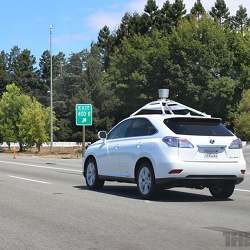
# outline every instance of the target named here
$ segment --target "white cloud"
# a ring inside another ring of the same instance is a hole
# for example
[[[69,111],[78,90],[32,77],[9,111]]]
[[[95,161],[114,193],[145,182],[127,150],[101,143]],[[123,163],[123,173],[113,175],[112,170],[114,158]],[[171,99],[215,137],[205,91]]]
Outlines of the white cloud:
[[[106,11],[108,12],[101,11],[97,11],[87,17],[86,21],[88,26],[95,31],[98,30],[99,30],[104,26],[106,25],[112,29],[116,28],[120,22],[121,19],[123,15],[123,12],[117,11]]]

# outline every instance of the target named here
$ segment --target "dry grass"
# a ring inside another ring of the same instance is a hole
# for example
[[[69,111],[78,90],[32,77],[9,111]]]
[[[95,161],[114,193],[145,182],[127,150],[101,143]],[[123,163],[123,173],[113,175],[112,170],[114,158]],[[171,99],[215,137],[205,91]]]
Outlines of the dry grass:
[[[52,157],[70,159],[74,159],[81,158],[82,156],[82,148],[80,147],[53,147],[53,151],[51,152],[49,147],[41,147],[40,153],[36,148],[32,148],[27,150],[23,152],[18,152],[19,149],[17,147],[17,151],[16,154],[19,155],[35,155],[45,157]],[[12,147],[10,150],[7,148],[3,148],[2,152],[5,153],[14,154],[14,150]]]

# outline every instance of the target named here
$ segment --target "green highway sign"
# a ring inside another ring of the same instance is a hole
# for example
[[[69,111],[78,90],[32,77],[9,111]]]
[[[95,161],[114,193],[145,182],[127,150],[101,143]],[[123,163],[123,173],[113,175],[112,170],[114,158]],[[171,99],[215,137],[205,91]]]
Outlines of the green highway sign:
[[[76,104],[75,110],[76,114],[76,125],[79,126],[91,126],[92,124],[92,104]]]

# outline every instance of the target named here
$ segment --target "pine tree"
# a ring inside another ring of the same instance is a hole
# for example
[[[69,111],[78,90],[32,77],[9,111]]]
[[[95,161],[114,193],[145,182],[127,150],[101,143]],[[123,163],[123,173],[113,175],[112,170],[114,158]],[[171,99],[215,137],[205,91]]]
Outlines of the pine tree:
[[[172,5],[171,17],[175,26],[178,26],[179,23],[183,17],[186,13],[185,4],[184,5],[183,0],[175,0],[175,1]]]
[[[247,9],[240,5],[238,11],[237,9],[236,15],[233,17],[232,22],[233,20],[233,25],[236,31],[240,31],[243,34],[245,30],[249,27],[250,23],[250,19],[248,17],[247,13]]]
[[[8,69],[9,73],[13,78],[14,72],[14,66],[15,62],[17,59],[17,58],[20,54],[21,53],[20,48],[17,47],[19,46],[14,46],[11,50],[8,57]]]
[[[116,43],[120,43],[120,42],[124,37],[128,37],[130,33],[129,30],[129,24],[131,19],[131,15],[129,13],[125,13],[123,17],[122,18],[121,23],[116,33],[117,35]]]
[[[39,75],[39,84],[36,89],[35,91],[35,95],[38,100],[44,105],[49,105],[49,101],[50,95],[49,97],[50,85],[50,70],[51,66],[50,57],[50,53],[47,49],[46,51],[44,51],[39,60],[39,69],[38,73]],[[65,55],[61,52],[60,51],[57,55],[53,55],[52,60],[53,64],[52,66],[53,80],[56,84],[56,81],[61,80],[61,77],[63,73],[63,69],[65,65]]]
[[[157,4],[156,6],[156,1],[154,0],[148,0],[145,6],[144,11],[146,13],[150,16],[152,16],[157,12],[158,8]]]
[[[110,57],[109,59],[112,48],[112,39],[109,27],[105,25],[100,31],[98,35],[98,42],[97,44],[101,50],[102,55],[103,59],[104,70],[105,69],[106,71],[109,65]]]
[[[215,20],[219,22],[220,26],[221,25],[228,19],[230,14],[229,9],[228,9],[224,0],[216,0],[215,5],[211,10],[209,13]]]
[[[148,0],[144,9],[144,13],[145,12],[143,16],[144,22],[146,25],[148,29],[148,31],[151,31],[157,28],[159,20],[159,15],[158,17],[159,12],[158,7],[155,0]]]
[[[48,85],[50,84],[46,81],[49,81],[50,75],[50,53],[47,49],[46,51],[44,51],[39,60],[39,64],[40,70],[39,69],[40,78],[44,83],[44,84]]]
[[[22,50],[21,52],[19,48],[15,47],[11,50],[9,63],[10,63],[9,67],[11,79],[12,82],[16,82],[24,91],[26,93],[28,93],[32,94],[34,89],[37,88],[38,82],[38,76],[37,71],[35,67],[36,61],[35,57],[31,54],[30,50],[26,49]]]
[[[109,27],[105,25],[99,32],[98,37],[98,45],[103,48],[105,48],[108,40],[110,36],[110,31]]]
[[[170,33],[174,25],[173,22],[171,14],[172,14],[172,5],[168,0],[166,1],[165,1],[160,11],[160,25],[159,30],[161,30],[165,33]]]
[[[191,10],[191,14],[196,17],[197,20],[200,20],[201,16],[205,14],[205,10],[201,2],[201,0],[197,0]]]
[[[6,85],[9,81],[8,66],[8,54],[7,54],[3,51],[1,51],[0,54],[0,93],[3,93],[4,89],[5,89]]]

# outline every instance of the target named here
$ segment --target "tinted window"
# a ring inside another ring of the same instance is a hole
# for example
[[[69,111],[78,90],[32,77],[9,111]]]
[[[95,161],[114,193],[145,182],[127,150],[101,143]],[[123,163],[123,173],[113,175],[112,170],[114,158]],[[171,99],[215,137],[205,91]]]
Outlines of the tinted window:
[[[138,118],[136,119],[132,119],[132,122],[127,132],[127,137],[145,136],[147,136],[155,134],[157,131],[150,121],[144,118]]]
[[[131,123],[131,119],[127,120],[126,120],[121,123],[112,130],[108,135],[107,139],[115,139],[127,137],[126,136],[128,128],[129,127]]]
[[[177,110],[173,110],[174,115],[175,114],[184,115],[190,114],[191,115],[197,116],[201,116],[203,115],[194,112],[187,109],[181,109]]]
[[[173,119],[168,119],[164,120],[164,122],[170,130],[171,129],[174,133],[178,134],[189,135],[212,136],[232,136],[233,134],[226,128],[222,124],[219,119],[208,119],[186,118],[171,118]]]
[[[140,111],[135,115],[141,115],[156,114],[162,114],[162,110],[150,110],[144,109]]]

